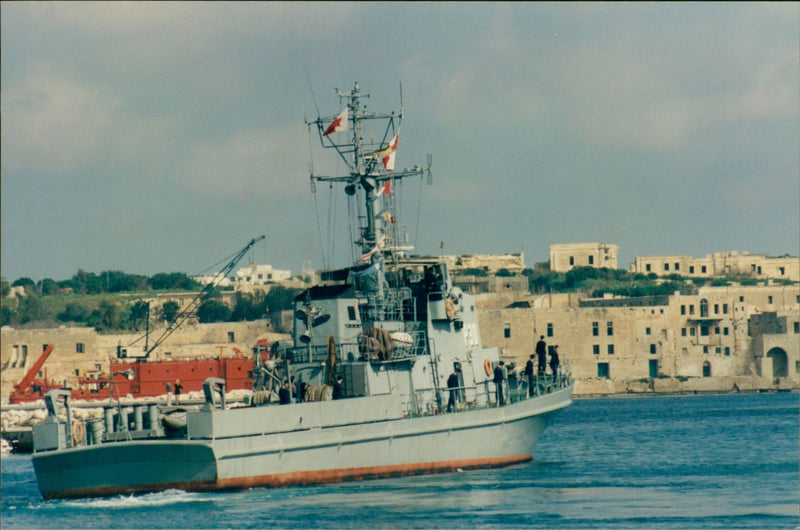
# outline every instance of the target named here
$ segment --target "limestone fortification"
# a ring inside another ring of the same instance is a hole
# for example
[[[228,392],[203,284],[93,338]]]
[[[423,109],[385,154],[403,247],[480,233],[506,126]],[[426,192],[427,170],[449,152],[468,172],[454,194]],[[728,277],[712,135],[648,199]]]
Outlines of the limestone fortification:
[[[767,285],[754,286],[702,287],[693,295],[676,294],[656,297],[587,299],[579,293],[543,295],[482,295],[477,299],[483,344],[501,347],[504,359],[523,367],[538,340],[543,334],[548,345],[558,345],[562,363],[568,361],[576,382],[575,395],[585,395],[642,392],[677,392],[771,390],[796,389],[800,384],[800,285]]]

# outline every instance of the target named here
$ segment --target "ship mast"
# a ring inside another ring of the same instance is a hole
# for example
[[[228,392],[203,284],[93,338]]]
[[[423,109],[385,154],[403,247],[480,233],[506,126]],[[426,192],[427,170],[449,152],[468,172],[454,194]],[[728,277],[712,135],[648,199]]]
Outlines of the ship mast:
[[[367,110],[364,100],[369,99],[369,94],[362,94],[357,81],[349,94],[336,89],[340,102],[345,102],[345,108],[340,114],[326,117],[318,117],[315,121],[306,122],[308,126],[316,125],[322,147],[335,150],[347,166],[350,175],[334,177],[313,174],[313,168],[310,177],[313,191],[317,182],[337,182],[345,184],[345,194],[352,196],[362,189],[366,215],[362,221],[360,238],[353,243],[359,247],[361,263],[377,264],[384,256],[412,249],[400,237],[396,225],[396,214],[393,210],[393,202],[390,198],[393,184],[405,178],[419,176],[426,172],[430,173],[430,155],[427,168],[417,166],[394,171],[394,157],[397,146],[403,114],[402,105],[399,113],[378,113]],[[374,120],[377,126],[383,125],[382,138],[377,141],[367,138],[367,123]],[[386,197],[384,209],[380,209],[382,194]],[[345,139],[338,133],[348,131]]]

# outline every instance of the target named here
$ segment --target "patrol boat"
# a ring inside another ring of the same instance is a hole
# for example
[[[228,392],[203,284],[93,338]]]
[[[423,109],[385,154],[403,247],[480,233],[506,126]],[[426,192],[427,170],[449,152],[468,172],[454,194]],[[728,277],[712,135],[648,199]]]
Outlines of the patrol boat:
[[[125,407],[118,403],[107,407],[102,419],[80,421],[73,418],[69,390],[53,390],[47,394],[48,418],[35,428],[33,463],[41,494],[45,499],[115,495],[176,489],[198,491],[320,483],[511,465],[532,460],[537,442],[551,419],[571,403],[573,384],[568,368],[560,374],[537,376],[531,389],[524,380],[514,388],[506,388],[499,402],[494,376],[500,357],[497,348],[482,346],[474,297],[455,286],[443,260],[409,256],[408,231],[397,223],[394,187],[405,179],[430,177],[430,165],[394,170],[403,110],[385,115],[368,111],[358,84],[348,93],[338,92],[341,113],[305,122],[319,137],[322,147],[336,151],[348,168],[344,176],[309,175],[313,192],[318,182],[343,187],[347,198],[357,202],[356,264],[322,273],[320,281],[295,299],[293,341],[273,351],[268,361],[254,355],[253,392],[244,403],[226,404],[224,379],[208,378],[203,386],[206,403],[196,409],[169,410],[156,405]],[[303,399],[290,396],[288,381],[293,381]],[[380,128],[374,137],[366,128],[376,123]]]

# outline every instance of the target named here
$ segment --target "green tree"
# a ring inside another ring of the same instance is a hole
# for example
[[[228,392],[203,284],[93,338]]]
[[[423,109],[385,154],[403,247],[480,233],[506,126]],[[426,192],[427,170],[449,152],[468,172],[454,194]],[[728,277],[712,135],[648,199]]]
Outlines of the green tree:
[[[224,322],[229,320],[231,313],[231,309],[219,300],[214,299],[210,299],[203,302],[197,309],[197,317],[200,323]]]
[[[131,326],[135,331],[139,331],[139,326],[147,321],[150,312],[149,307],[149,302],[138,300],[130,307],[129,316],[129,321]]]
[[[300,293],[300,289],[292,289],[281,286],[273,286],[265,297],[265,303],[266,307],[270,313],[274,312],[278,312],[282,310],[292,309],[294,305],[294,298]]]
[[[119,304],[105,300],[100,303],[99,310],[101,314],[103,329],[120,329],[122,321],[121,318],[121,309]]]
[[[254,293],[244,293],[238,292],[235,296],[234,307],[230,316],[230,321],[250,321],[264,318],[267,310],[264,292],[258,291]]]
[[[53,279],[47,278],[38,283],[38,289],[39,293],[43,296],[47,296],[56,295],[59,287],[57,283]]]
[[[72,302],[67,304],[64,310],[56,316],[57,320],[64,322],[69,322],[82,323],[87,321],[90,315],[90,311],[84,306],[77,303]]]
[[[34,295],[30,295],[19,298],[18,319],[21,324],[46,320],[50,316],[42,302],[40,297]]]
[[[180,308],[179,304],[175,301],[171,300],[166,302],[162,305],[160,314],[160,318],[164,321],[171,324],[171,323],[175,322],[176,317]]]

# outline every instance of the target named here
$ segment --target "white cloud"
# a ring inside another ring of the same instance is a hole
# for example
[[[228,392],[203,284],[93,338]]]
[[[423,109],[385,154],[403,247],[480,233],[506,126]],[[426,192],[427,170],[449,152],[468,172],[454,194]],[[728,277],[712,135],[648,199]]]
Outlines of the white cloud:
[[[123,97],[115,88],[77,80],[68,74],[48,65],[44,65],[10,86],[4,87],[2,95],[3,119],[2,124],[4,172],[24,170],[43,171],[60,174],[69,174],[85,170],[101,161],[111,161],[115,164],[128,164],[153,153],[169,138],[175,122],[168,117],[142,115],[130,112]]]

